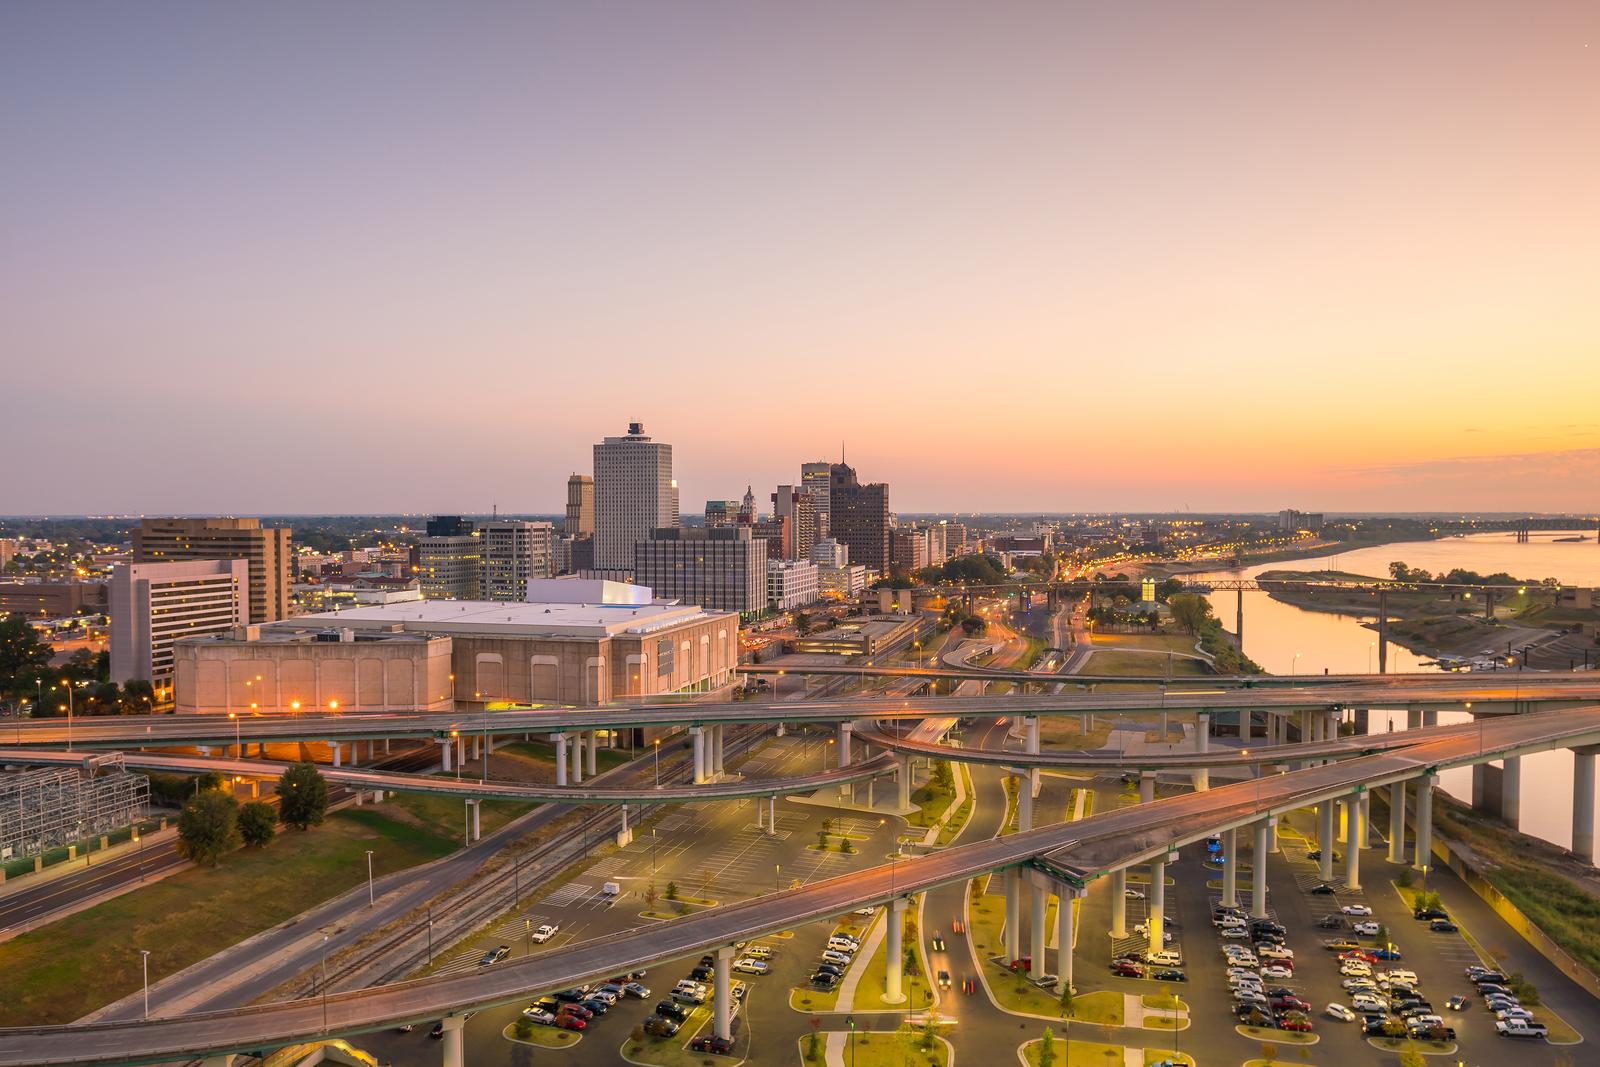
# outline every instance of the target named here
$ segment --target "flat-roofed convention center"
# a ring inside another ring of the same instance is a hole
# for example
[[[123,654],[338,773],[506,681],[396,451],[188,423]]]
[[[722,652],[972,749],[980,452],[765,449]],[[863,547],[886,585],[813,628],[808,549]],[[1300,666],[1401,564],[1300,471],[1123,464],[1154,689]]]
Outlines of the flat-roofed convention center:
[[[366,605],[181,640],[175,644],[175,700],[178,713],[224,713],[228,711],[446,710],[498,702],[597,705],[625,697],[712,691],[732,683],[737,660],[737,615],[653,598],[649,587],[602,580],[531,579],[526,602],[432,600]]]

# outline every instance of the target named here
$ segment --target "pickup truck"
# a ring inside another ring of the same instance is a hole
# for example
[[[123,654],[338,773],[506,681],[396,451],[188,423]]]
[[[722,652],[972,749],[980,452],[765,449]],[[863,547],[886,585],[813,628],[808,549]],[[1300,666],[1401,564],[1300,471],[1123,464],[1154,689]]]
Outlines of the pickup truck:
[[[1546,1027],[1539,1023],[1520,1019],[1499,1020],[1494,1025],[1498,1034],[1503,1037],[1514,1037],[1545,1038],[1548,1032]]]

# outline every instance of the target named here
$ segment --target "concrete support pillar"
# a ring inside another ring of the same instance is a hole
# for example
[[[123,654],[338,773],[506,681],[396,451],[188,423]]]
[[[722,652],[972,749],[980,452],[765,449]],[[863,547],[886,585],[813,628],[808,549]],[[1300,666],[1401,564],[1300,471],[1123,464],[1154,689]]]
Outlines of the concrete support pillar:
[[[480,759],[483,757],[483,739],[481,734],[472,734],[472,759]]]
[[[1404,864],[1406,860],[1405,822],[1406,808],[1406,786],[1404,781],[1392,783],[1389,787],[1390,816],[1388,862],[1396,864]]]
[[[1024,719],[1026,752],[1036,755],[1040,753],[1040,722],[1038,716],[1032,716]],[[1031,767],[1028,772],[1028,788],[1030,793],[1037,796],[1041,785],[1041,770],[1037,767]]]
[[[1592,866],[1594,862],[1595,789],[1595,747],[1573,749],[1574,775],[1572,819],[1572,853],[1581,861]]]
[[[630,827],[628,805],[624,803],[620,805],[621,825],[616,840],[618,847],[625,847],[633,840],[633,834]],[[759,810],[759,799],[757,803]]]
[[[1471,766],[1471,807],[1477,811],[1485,811],[1487,807],[1487,764],[1479,763]]]
[[[1230,828],[1221,835],[1223,855],[1222,904],[1227,907],[1237,907],[1237,874],[1238,868],[1236,842],[1236,829]]]
[[[1431,774],[1425,774],[1417,779],[1416,802],[1416,836],[1414,858],[1414,865],[1419,869],[1432,863],[1432,804],[1433,790],[1438,781],[1438,776]]]
[[[338,742],[329,742],[332,755],[332,766],[337,768],[342,766],[342,744]]]
[[[556,779],[556,785],[563,787],[569,784],[567,768],[568,768],[568,740],[566,735],[562,733],[551,734],[551,741],[554,747],[554,760]]]
[[[851,748],[853,733],[852,723],[846,722],[839,722],[837,730],[837,746],[839,750],[839,767],[843,768],[849,766],[851,762]]]
[[[1114,938],[1127,937],[1126,912],[1126,869],[1117,869],[1111,873],[1110,883],[1111,901],[1111,924],[1110,936]]]
[[[1359,810],[1360,823],[1359,832],[1354,836],[1361,850],[1371,847],[1371,822],[1370,805],[1371,797],[1370,792],[1364,791],[1360,794],[1359,803]]]
[[[1019,832],[1026,832],[1033,828],[1034,799],[1029,789],[1029,779],[1025,772],[1020,772],[1013,778],[1017,785],[1017,828]]]
[[[733,946],[724,946],[716,949],[714,965],[714,996],[715,1036],[725,1039],[731,1038],[732,1003],[731,982],[731,964],[734,953]]]
[[[1335,826],[1337,821],[1335,801],[1330,799],[1322,801],[1319,807],[1319,845],[1321,856],[1319,863],[1319,875],[1322,882],[1327,883],[1334,877],[1333,865],[1335,848],[1337,841]]]
[[[456,758],[459,765],[464,767],[467,761],[466,746],[466,738],[463,734],[456,737],[457,743],[457,747]]]
[[[1156,774],[1150,771],[1145,771],[1140,773],[1139,787],[1140,803],[1144,804],[1152,802],[1155,798]]]
[[[584,739],[584,733],[580,731],[571,735],[572,746],[570,754],[571,760],[569,771],[570,779],[574,785],[582,784],[584,778],[583,761]]]
[[[1200,753],[1205,753],[1209,751],[1210,731],[1210,714],[1206,712],[1200,712],[1197,716],[1195,731],[1195,752]],[[1195,791],[1205,791],[1209,789],[1209,769],[1197,769],[1192,772],[1192,784]]]
[[[388,738],[383,738],[383,747],[384,755],[388,755],[391,754],[391,740]]]
[[[1514,830],[1520,827],[1520,799],[1521,757],[1509,756],[1503,759],[1503,770],[1501,788],[1501,816],[1503,821]]]
[[[466,802],[470,806],[471,828],[471,841],[477,841],[481,839],[480,802],[476,799],[470,799]]]
[[[1148,898],[1147,939],[1148,951],[1152,953],[1161,951],[1164,947],[1164,931],[1165,861],[1152,861],[1150,868],[1151,883]]]
[[[768,797],[768,823],[767,832],[768,836],[776,836],[775,811],[775,806],[776,796]]]
[[[1267,871],[1268,837],[1270,829],[1271,817],[1253,824],[1252,885],[1251,916],[1258,918],[1267,918]]]
[[[1418,708],[1410,706],[1407,710],[1406,729],[1411,730],[1420,729],[1423,723],[1422,711]]]
[[[440,741],[442,753],[442,770],[447,773],[453,769],[452,763],[453,745],[452,739],[446,738]],[[562,782],[558,784],[566,784]]]
[[[1352,794],[1345,799],[1347,826],[1347,845],[1345,850],[1346,868],[1345,884],[1352,891],[1360,890],[1360,860],[1361,846],[1365,838],[1365,834],[1363,794]]]
[[[1076,900],[1080,893],[1061,883],[1057,883],[1057,937],[1058,945],[1056,994],[1060,996],[1072,988],[1073,968],[1077,915]]]
[[[597,774],[597,736],[595,731],[588,731],[586,749],[586,772],[591,778]]]
[[[1031,901],[1030,932],[1030,959],[1029,977],[1036,982],[1046,974],[1046,964],[1045,955],[1047,940],[1046,920],[1049,895],[1047,884],[1041,879],[1036,878],[1030,885]]]
[[[1009,868],[1004,872],[1006,900],[1005,941],[1007,964],[1021,956],[1020,928],[1021,924],[1020,887],[1020,874],[1016,868]]]
[[[708,779],[706,764],[707,760],[705,727],[693,726],[688,730],[691,736],[693,749],[693,778],[694,784],[705,784]]]
[[[1424,728],[1435,727],[1438,725],[1438,713],[1436,709],[1428,709],[1423,711],[1423,724]]]
[[[897,754],[895,758],[896,766],[897,800],[899,810],[904,811],[911,809],[911,799],[912,787],[911,774],[912,764],[909,756],[902,754]]]
[[[442,1021],[443,1029],[443,1067],[464,1067],[464,1039],[463,1030],[466,1019],[461,1016],[448,1016]]]
[[[903,989],[904,948],[903,944],[904,912],[908,902],[903,898],[896,898],[890,901],[886,919],[886,937],[885,941],[886,965],[884,1000],[888,1003],[901,1003],[906,999]]]

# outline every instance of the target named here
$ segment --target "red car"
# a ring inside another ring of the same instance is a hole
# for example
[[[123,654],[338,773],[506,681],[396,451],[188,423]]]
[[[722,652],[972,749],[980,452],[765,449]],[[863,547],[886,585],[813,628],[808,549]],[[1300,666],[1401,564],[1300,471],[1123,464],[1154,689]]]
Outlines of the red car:
[[[1119,960],[1112,965],[1111,973],[1116,976],[1139,978],[1144,977],[1145,971],[1142,965],[1131,961]]]
[[[698,1036],[690,1042],[688,1048],[692,1052],[708,1052],[718,1054],[729,1054],[732,1049],[732,1041],[726,1038],[718,1037],[714,1035]]]
[[[580,1004],[572,1003],[568,1003],[560,1006],[556,1014],[559,1015],[570,1015],[582,1020],[588,1020],[594,1015],[592,1010]]]
[[[1378,961],[1377,957],[1370,951],[1363,949],[1340,952],[1338,958],[1341,961],[1354,959],[1371,964],[1376,964]]]
[[[1283,1030],[1294,1032],[1311,1032],[1313,1028],[1309,1019],[1303,1015],[1297,1014],[1291,1014],[1278,1019],[1278,1027]]]
[[[558,1028],[575,1031],[582,1031],[586,1029],[587,1023],[584,1019],[569,1013],[564,1013],[556,1016],[554,1025]]]
[[[1009,966],[1010,970],[1014,972],[1026,971],[1031,969],[1032,960],[1030,955],[1011,960]]]
[[[1284,1012],[1309,1012],[1311,1005],[1294,995],[1269,998],[1269,1004],[1275,1011]]]

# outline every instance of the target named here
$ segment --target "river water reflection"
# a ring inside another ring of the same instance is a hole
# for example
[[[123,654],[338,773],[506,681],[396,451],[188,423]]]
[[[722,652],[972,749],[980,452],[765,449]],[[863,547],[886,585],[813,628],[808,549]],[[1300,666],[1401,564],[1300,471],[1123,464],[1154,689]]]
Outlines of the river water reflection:
[[[1396,544],[1207,573],[1193,577],[1223,579],[1251,578],[1268,569],[1333,570],[1387,577],[1390,562],[1397,561],[1438,574],[1459,567],[1483,573],[1505,572],[1529,582],[1553,577],[1567,585],[1600,586],[1600,549],[1593,531],[1539,532],[1529,544],[1517,544],[1509,532]],[[1377,671],[1376,632],[1362,624],[1373,620],[1310,611],[1270,599],[1266,593],[1244,592],[1244,652],[1273,674],[1313,675]],[[1522,830],[1563,847],[1570,847],[1572,762],[1569,752],[1557,751],[1524,758]],[[1390,642],[1387,665],[1389,673],[1435,671],[1428,659]],[[1220,591],[1209,595],[1215,613],[1231,631],[1235,621],[1236,592]],[[1453,797],[1470,800],[1470,772],[1464,769],[1443,773],[1441,784]],[[1406,729],[1406,714],[1374,710],[1369,723],[1373,732]],[[1468,720],[1466,713],[1440,713],[1440,724]],[[1574,542],[1555,539],[1582,535],[1586,540]]]

